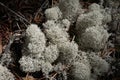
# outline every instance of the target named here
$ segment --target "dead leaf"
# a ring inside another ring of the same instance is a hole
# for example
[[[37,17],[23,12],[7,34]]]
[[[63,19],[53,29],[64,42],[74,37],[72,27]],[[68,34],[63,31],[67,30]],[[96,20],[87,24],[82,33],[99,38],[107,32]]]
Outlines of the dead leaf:
[[[25,80],[36,80],[33,76],[29,76],[29,74],[27,74],[25,78],[22,79]]]

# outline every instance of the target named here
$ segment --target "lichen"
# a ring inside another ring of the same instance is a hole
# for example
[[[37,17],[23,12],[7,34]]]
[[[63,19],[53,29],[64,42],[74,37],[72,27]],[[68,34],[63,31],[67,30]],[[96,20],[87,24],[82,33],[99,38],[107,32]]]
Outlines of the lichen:
[[[10,64],[13,60],[12,55],[11,57],[11,53],[3,53],[1,58],[0,59],[0,64],[4,66],[9,66]]]
[[[45,30],[46,36],[50,41],[51,42],[55,44],[66,42],[68,41],[69,36],[67,32],[63,31],[62,27],[61,29],[59,25],[55,23],[56,22],[52,20],[48,20],[47,22],[43,24],[43,26],[48,28]]]
[[[28,56],[22,56],[22,57],[19,61],[21,69],[26,72],[33,72],[40,71],[42,67],[42,66],[45,62],[42,60],[34,59]]]
[[[71,69],[71,74],[74,78],[74,80],[89,80],[90,79],[90,75],[91,73],[89,67],[82,63],[76,62],[74,63],[73,64],[73,65]]]
[[[79,50],[77,56],[75,57],[74,62],[79,62],[84,64],[90,68],[91,70],[91,68],[87,54],[89,54],[89,53]]]
[[[100,9],[101,9],[99,4],[94,3],[92,4],[88,7],[89,11],[100,11]]]
[[[55,61],[58,57],[59,56],[59,52],[57,46],[58,45],[49,45],[49,46],[45,48],[45,50],[43,54],[45,61],[47,61],[51,63]]]
[[[23,51],[23,55],[25,52],[25,56],[27,52],[28,53],[31,54],[29,53],[34,54],[40,54],[44,51],[46,42],[45,36],[41,30],[39,29],[37,25],[33,24],[31,24],[31,26],[30,24],[26,30],[26,39],[25,40],[26,42],[24,46],[25,49]]]
[[[53,70],[53,66],[48,62],[45,63],[41,65],[42,67],[42,71],[45,75],[49,75],[49,73]]]
[[[53,43],[57,45],[58,47],[58,49],[60,53],[59,55],[63,58],[59,58],[63,60],[60,61],[64,61],[66,64],[67,62],[66,61],[71,62],[71,60],[73,60],[78,52],[78,46],[74,41],[70,42],[69,40],[69,36],[67,32],[66,33],[66,29],[65,31],[62,26],[61,28],[58,22],[58,24],[53,21],[48,21],[43,25],[47,27],[46,31],[45,29],[46,34],[46,38],[47,36],[52,44]]]
[[[61,62],[64,61],[64,63],[71,63],[71,61],[75,59],[75,58],[78,53],[78,45],[74,42],[66,42],[58,44],[58,48],[60,52],[60,55],[61,59],[60,57]]]
[[[0,63],[0,80],[15,80],[15,78],[13,74],[4,66],[3,67]]]
[[[47,9],[46,8],[45,15],[47,19],[47,20],[43,25],[43,33],[42,31],[37,25],[33,24],[29,25],[27,29],[26,30],[26,35],[24,47],[22,52],[22,56],[20,60],[19,61],[21,70],[27,72],[31,72],[42,71],[45,76],[45,77],[49,78],[48,74],[52,71],[54,71],[60,73],[64,72],[64,68],[62,68],[66,65],[70,66],[70,74],[74,79],[72,80],[93,80],[97,79],[98,76],[101,76],[109,70],[109,65],[106,61],[96,54],[95,53],[99,52],[105,46],[109,36],[110,36],[105,28],[107,22],[109,22],[109,16],[105,17],[107,14],[105,10],[100,8],[101,7],[97,4],[92,4],[88,7],[88,11],[84,11],[79,15],[78,20],[77,17],[80,9],[78,8],[80,7],[79,0],[61,0],[58,6]],[[70,26],[77,18],[76,24],[75,26],[76,32],[74,36],[76,41],[75,42],[73,38],[71,41],[71,37],[68,32],[69,32]],[[55,66],[51,65],[53,64],[58,64]]]
[[[70,27],[70,23],[71,24],[69,20],[67,19],[63,19],[62,22],[62,26],[64,30],[65,28],[65,31],[68,31]]]
[[[91,50],[91,49],[95,51],[100,51],[98,50],[103,49],[107,41],[109,36],[110,36],[105,28],[107,28],[106,23],[110,21],[109,16],[111,15],[107,16],[105,15],[108,14],[104,11],[105,10],[100,8],[100,7],[101,6],[95,3],[94,3],[92,4],[88,7],[88,11],[86,13],[80,14],[77,20],[76,25],[76,40],[78,43],[78,44],[82,50]]]
[[[46,9],[45,14],[46,18],[49,20],[58,20],[62,18],[62,13],[59,8],[60,7],[55,6],[57,7],[54,7]]]
[[[108,63],[103,59],[99,56],[97,55],[95,54],[97,53],[91,52],[88,56],[89,61],[92,67],[94,75],[100,76],[101,75],[107,72],[108,72],[108,71],[110,67],[109,68],[109,63]]]
[[[74,22],[75,21],[77,17],[75,16],[77,16],[77,12],[79,8],[80,4],[79,5],[79,0],[73,0],[75,1],[71,0],[61,0],[59,4],[59,7],[62,13],[63,13],[63,17],[65,20],[65,18],[69,20],[71,21],[69,22]]]
[[[92,49],[96,51],[97,51],[104,48],[105,45],[108,39],[109,35],[107,31],[103,28],[98,26],[99,27],[92,26],[94,27],[87,28],[83,34],[81,34],[81,36],[79,40],[79,45],[80,43],[81,48],[86,49]]]
[[[103,17],[102,13],[99,12],[101,11],[91,11],[88,13],[79,15],[79,16],[76,23],[76,30],[81,33],[82,33],[88,28],[94,26],[101,25],[102,23]]]
[[[45,71],[45,69],[43,68],[49,66],[44,64],[46,64],[50,64],[52,67],[51,63],[55,61],[59,55],[58,49],[56,45],[50,44],[47,46],[46,45],[46,38],[43,32],[39,29],[37,25],[31,24],[26,30],[26,34],[25,43],[23,51],[22,57],[19,61],[21,69],[22,70],[26,72],[34,72],[42,70]],[[49,73],[49,69],[48,72],[46,71],[45,73],[47,76],[46,72],[47,73]],[[42,66],[44,65],[44,67]]]

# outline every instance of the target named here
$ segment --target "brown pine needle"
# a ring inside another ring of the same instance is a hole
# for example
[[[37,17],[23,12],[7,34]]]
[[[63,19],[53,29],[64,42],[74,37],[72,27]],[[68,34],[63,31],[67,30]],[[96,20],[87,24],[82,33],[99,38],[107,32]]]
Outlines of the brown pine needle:
[[[0,1],[0,5],[4,7],[11,12],[23,20],[29,24],[31,24],[29,21],[17,13],[9,8],[1,2]]]

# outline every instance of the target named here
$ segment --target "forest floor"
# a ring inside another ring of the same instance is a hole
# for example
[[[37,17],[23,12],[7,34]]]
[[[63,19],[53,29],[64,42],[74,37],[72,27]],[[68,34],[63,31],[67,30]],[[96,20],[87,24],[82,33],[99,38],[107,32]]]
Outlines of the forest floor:
[[[32,23],[34,23],[40,26],[42,26],[42,23],[46,21],[46,19],[44,13],[45,9],[46,9],[55,5],[60,2],[57,0],[0,0],[0,54],[4,54],[2,53],[6,52],[10,50],[10,51],[15,53],[16,54],[15,57],[16,57],[14,62],[10,65],[9,64],[9,68],[14,75],[16,76],[16,80],[44,80],[44,77],[40,75],[42,74],[38,72],[34,73],[26,73],[22,72],[19,68],[19,63],[15,61],[18,61],[22,55],[21,54],[21,50],[23,43],[23,39],[22,35],[25,31],[28,25]],[[112,74],[111,72],[104,76],[103,75],[104,79],[102,77],[101,80],[120,80],[120,48],[119,43],[118,45],[116,41],[115,43],[118,46],[108,50],[111,52],[111,56],[115,56],[116,61],[113,64],[112,62],[113,66],[117,68],[117,71],[116,69],[112,69]],[[86,1],[82,0],[81,3],[84,7],[85,8],[87,8],[87,6],[94,2],[99,3],[96,1],[90,2],[90,0]],[[114,39],[115,35],[114,35],[109,38]],[[52,73],[53,76],[56,76],[56,73]],[[17,36],[13,37],[14,34],[17,34]],[[120,38],[117,39],[120,41]],[[111,31],[110,31],[108,32],[113,32]],[[8,45],[9,43],[11,44],[9,45]],[[13,42],[11,43],[9,42]],[[120,25],[119,26],[120,28]]]

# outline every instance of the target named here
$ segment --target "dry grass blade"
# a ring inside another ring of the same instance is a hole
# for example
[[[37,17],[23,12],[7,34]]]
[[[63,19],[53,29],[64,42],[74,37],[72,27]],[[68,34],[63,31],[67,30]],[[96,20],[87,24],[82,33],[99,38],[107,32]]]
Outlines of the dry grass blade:
[[[37,17],[40,12],[41,12],[43,7],[45,7],[50,3],[48,2],[50,1],[46,0],[41,6],[35,14],[35,19]]]
[[[8,10],[13,13],[17,16],[22,19],[29,24],[31,24],[29,21],[17,13],[6,6],[2,3],[0,1],[0,5],[4,7]]]

